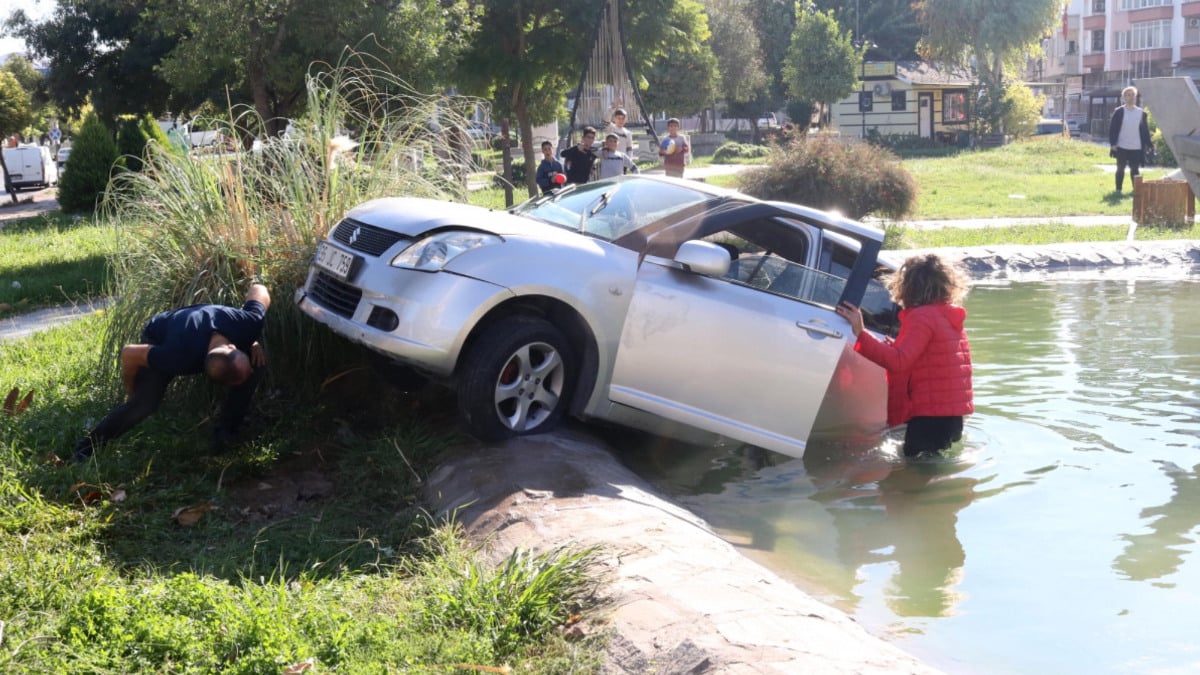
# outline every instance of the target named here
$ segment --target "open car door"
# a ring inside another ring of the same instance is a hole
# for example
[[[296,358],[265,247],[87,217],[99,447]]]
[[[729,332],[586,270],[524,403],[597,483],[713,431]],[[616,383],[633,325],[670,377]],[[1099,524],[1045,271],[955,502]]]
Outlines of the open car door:
[[[834,277],[803,263],[816,259],[810,232],[775,221],[779,209],[764,203],[744,206],[684,229],[688,242],[722,231],[734,232],[773,228],[776,250],[791,247],[790,259],[771,258],[774,278],[759,280],[740,263],[764,268],[754,260],[739,261],[740,274],[729,271],[699,272],[686,264],[685,246],[678,247],[678,259],[649,254],[640,267],[618,349],[609,395],[612,401],[704,430],[795,457],[801,457],[830,380],[851,335],[848,324],[833,309],[840,300],[859,304],[875,264],[880,242],[867,239],[856,264],[846,279]],[[803,289],[820,289],[821,300],[805,297]],[[795,236],[795,242],[779,242],[783,236]],[[718,250],[716,244],[694,242]]]

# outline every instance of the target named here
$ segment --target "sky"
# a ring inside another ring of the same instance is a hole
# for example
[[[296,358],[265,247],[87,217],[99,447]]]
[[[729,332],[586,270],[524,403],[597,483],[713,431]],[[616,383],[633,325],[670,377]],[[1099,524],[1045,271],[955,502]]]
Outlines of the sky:
[[[55,0],[0,0],[0,25],[7,19],[12,12],[18,9],[24,10],[27,15],[35,20],[40,20],[50,15],[57,4]],[[22,40],[9,37],[0,37],[0,55],[6,55],[13,52],[24,52],[25,46]]]

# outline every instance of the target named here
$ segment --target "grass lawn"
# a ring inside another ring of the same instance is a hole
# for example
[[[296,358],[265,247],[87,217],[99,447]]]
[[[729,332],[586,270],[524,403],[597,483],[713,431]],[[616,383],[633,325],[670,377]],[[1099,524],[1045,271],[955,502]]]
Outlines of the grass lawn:
[[[259,391],[246,442],[221,455],[208,451],[206,431],[216,405],[210,387],[175,384],[157,414],[83,464],[61,464],[78,436],[115,402],[117,389],[96,379],[103,313],[0,346],[3,387],[36,392],[28,409],[0,420],[0,673],[281,673],[311,663],[313,672],[496,672],[507,664],[524,673],[595,672],[598,637],[568,644],[554,629],[590,604],[594,589],[589,551],[556,551],[541,557],[519,552],[499,570],[482,564],[451,526],[433,522],[416,503],[422,477],[446,447],[459,441],[436,399],[400,395],[371,377],[367,368],[350,368],[314,401],[296,400],[267,382]]]
[[[8,223],[0,231],[0,317],[47,306],[83,301],[103,295],[108,271],[107,257],[114,249],[116,237],[112,228],[87,218],[78,218],[57,211]]]
[[[1082,215],[1126,215],[1132,210],[1132,182],[1127,175],[1124,195],[1114,194],[1114,160],[1109,158],[1107,148],[1092,143],[1057,139],[1017,142],[989,150],[961,153],[952,157],[905,160],[902,165],[917,179],[919,187],[917,206],[909,218],[919,220],[1000,217],[1043,217],[1050,220],[1056,217]],[[1147,179],[1161,178],[1167,171],[1152,167],[1143,172]]]

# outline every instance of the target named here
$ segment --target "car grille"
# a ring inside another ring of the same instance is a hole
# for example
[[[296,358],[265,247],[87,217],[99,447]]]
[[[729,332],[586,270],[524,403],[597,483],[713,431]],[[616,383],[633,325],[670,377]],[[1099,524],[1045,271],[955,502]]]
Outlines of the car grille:
[[[405,236],[385,229],[365,224],[349,218],[340,221],[333,231],[333,239],[358,252],[377,257],[381,255],[399,240],[406,239]]]
[[[324,272],[317,272],[312,279],[309,290],[309,295],[314,299],[335,313],[347,318],[351,318],[362,296],[362,291]]]

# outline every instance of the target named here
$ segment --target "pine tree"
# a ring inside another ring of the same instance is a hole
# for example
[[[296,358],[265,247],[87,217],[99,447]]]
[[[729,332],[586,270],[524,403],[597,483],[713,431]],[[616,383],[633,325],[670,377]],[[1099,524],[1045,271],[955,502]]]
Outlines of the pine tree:
[[[149,139],[139,121],[133,118],[122,119],[117,136],[117,146],[121,162],[125,168],[131,171],[141,171],[143,167],[146,147]]]
[[[111,171],[118,157],[117,145],[111,134],[94,113],[89,113],[75,139],[70,159],[70,168],[61,176],[58,194],[59,205],[66,211],[94,211],[108,186]]]

